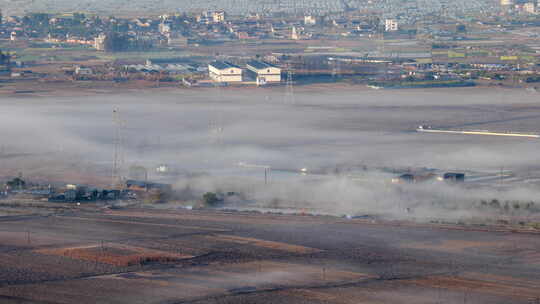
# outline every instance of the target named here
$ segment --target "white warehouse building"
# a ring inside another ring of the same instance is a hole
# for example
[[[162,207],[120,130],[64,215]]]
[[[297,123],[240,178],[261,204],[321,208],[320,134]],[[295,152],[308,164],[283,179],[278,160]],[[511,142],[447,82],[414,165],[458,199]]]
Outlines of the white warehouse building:
[[[214,61],[208,65],[209,73],[210,78],[217,82],[242,82],[242,69],[239,67],[231,63],[223,61]]]
[[[253,60],[248,62],[246,66],[248,71],[255,77],[258,84],[272,83],[281,82],[281,69],[271,64],[261,61]]]

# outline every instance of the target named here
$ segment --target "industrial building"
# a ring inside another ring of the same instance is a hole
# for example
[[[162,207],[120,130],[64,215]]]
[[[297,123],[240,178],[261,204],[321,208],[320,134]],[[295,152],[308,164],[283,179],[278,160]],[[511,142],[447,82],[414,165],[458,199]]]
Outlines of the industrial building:
[[[248,73],[256,79],[258,85],[262,85],[268,83],[276,83],[281,81],[281,69],[271,64],[261,61],[253,60],[248,62],[246,66]]]
[[[403,184],[416,183],[425,182],[433,179],[437,176],[433,173],[430,172],[426,173],[407,173],[403,174],[398,177],[391,180],[393,184]]]
[[[91,68],[87,67],[76,66],[75,69],[74,73],[77,75],[91,75],[93,74],[93,70]]]
[[[442,176],[442,180],[449,182],[460,183],[465,181],[465,174],[463,173],[447,172]]]
[[[214,61],[208,65],[209,73],[210,78],[217,82],[240,82],[243,80],[242,75],[242,69],[234,64],[224,61]]]
[[[172,192],[172,185],[168,184],[149,182],[145,181],[133,180],[127,180],[126,183],[126,189],[130,191],[139,192],[159,192],[167,194]]]

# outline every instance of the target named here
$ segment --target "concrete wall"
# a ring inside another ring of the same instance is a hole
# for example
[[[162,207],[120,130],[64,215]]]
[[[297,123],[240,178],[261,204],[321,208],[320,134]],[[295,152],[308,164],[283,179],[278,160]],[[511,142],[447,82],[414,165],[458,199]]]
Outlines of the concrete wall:
[[[210,77],[214,80],[220,82],[241,82],[242,80],[242,75],[219,75],[212,73],[210,73]]]
[[[211,65],[209,65],[209,74],[210,78],[216,81],[221,82],[241,82],[242,80],[242,69],[233,67],[225,69],[218,69]]]
[[[251,66],[247,65],[247,69],[257,77],[264,77],[266,80],[266,82],[280,82],[281,80],[281,69],[275,67],[271,67],[264,69],[257,69]]]
[[[267,83],[270,82],[280,82],[281,80],[281,75],[279,74],[271,74],[267,75],[258,75],[259,78],[264,78]]]

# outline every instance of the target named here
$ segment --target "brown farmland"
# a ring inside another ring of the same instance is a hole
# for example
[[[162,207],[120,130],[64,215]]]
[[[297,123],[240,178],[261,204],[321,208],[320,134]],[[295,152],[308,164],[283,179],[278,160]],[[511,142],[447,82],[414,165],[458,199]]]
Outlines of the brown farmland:
[[[535,234],[447,229],[443,226],[415,225],[386,226],[382,221],[376,225],[357,220],[347,220],[333,217],[253,214],[208,211],[167,211],[128,209],[106,212],[88,206],[67,214],[55,214],[5,218],[0,223],[0,234],[3,240],[0,264],[0,298],[2,303],[170,303],[431,303],[530,303],[539,297],[540,277],[537,264],[530,264],[531,251],[540,249],[540,242]]]

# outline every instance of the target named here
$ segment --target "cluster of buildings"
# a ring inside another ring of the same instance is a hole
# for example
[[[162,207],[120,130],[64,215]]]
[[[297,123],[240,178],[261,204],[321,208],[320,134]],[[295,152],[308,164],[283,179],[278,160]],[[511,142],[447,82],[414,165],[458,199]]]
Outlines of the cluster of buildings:
[[[528,14],[537,14],[538,12],[538,2],[535,0],[500,0],[500,5],[503,11],[508,13],[509,12],[514,12]]]
[[[422,25],[427,32],[432,30],[427,20],[433,20],[443,23],[449,21],[452,14],[457,15],[452,9],[466,10],[469,4],[463,2],[463,7],[445,5],[421,7],[414,1],[404,1],[402,7],[391,5],[389,0],[386,6],[378,2],[354,10],[350,3],[345,11],[322,14],[311,14],[306,10],[304,15],[294,15],[251,13],[241,16],[228,15],[224,10],[206,11],[197,13],[169,14],[147,18],[125,18],[90,16],[80,13],[50,14],[40,13],[30,13],[24,16],[16,16],[0,17],[0,39],[19,40],[41,38],[50,43],[59,43],[86,45],[100,51],[123,51],[124,49],[116,47],[114,41],[123,44],[129,43],[132,50],[146,50],[153,46],[162,46],[172,48],[182,48],[188,45],[210,45],[239,40],[280,39],[302,40],[307,39],[333,39],[340,37],[368,36],[384,32],[395,34],[399,32],[414,31]],[[507,13],[537,14],[537,0],[500,0],[499,9]],[[485,6],[484,10],[495,9],[491,6]],[[493,16],[497,15],[494,10]]]
[[[422,5],[416,0],[388,0],[362,4],[349,0],[345,10],[323,14],[307,10],[294,14],[253,12],[242,15],[233,15],[222,9],[179,14],[164,14],[159,16],[120,18],[73,13],[59,14],[29,13],[24,16],[0,17],[0,37],[10,50],[38,48],[72,48],[72,44],[105,52],[145,51],[153,48],[172,53],[166,61],[152,60],[145,62],[146,55],[90,66],[88,60],[81,59],[80,65],[67,72],[60,66],[53,72],[31,75],[33,79],[63,79],[114,81],[144,80],[173,84],[188,81],[199,84],[222,83],[245,83],[261,85],[282,82],[282,66],[294,72],[295,81],[303,81],[302,77],[332,81],[339,75],[351,76],[360,81],[393,81],[397,82],[428,81],[447,81],[459,79],[499,79],[514,74],[535,82],[540,70],[540,48],[533,38],[522,49],[511,43],[502,45],[484,43],[484,39],[498,38],[501,33],[514,33],[523,27],[540,25],[540,15],[532,15],[537,13],[537,0],[498,0],[485,8],[484,14],[472,15],[476,8],[489,0],[453,0],[450,6],[446,0],[434,0]],[[248,52],[240,55],[236,47],[246,45]],[[51,59],[48,51],[43,51],[43,56],[36,60]],[[0,58],[0,75],[3,67],[10,65],[8,56],[5,65]],[[414,42],[386,43],[394,39]],[[511,41],[513,35],[506,35],[500,40]],[[539,34],[532,30],[527,34],[537,38]],[[31,67],[34,62],[25,62],[24,68]],[[438,65],[446,66],[446,71],[439,71]],[[461,65],[452,71],[452,63]],[[245,60],[258,57],[264,60]],[[183,51],[183,55],[176,55],[176,51]]]
[[[245,16],[228,16],[225,11],[218,10],[192,14],[169,14],[148,18],[125,18],[90,16],[80,13],[50,14],[42,13],[30,13],[24,16],[11,16],[0,19],[0,39],[8,39],[13,41],[42,39],[50,44],[74,44],[88,46],[100,51],[146,50],[152,47],[182,48],[191,45],[210,45],[239,40],[276,39],[289,39],[293,40],[314,39],[360,35],[374,33],[381,30],[398,31],[398,20],[394,18],[386,20],[374,18],[370,14],[348,15],[339,14],[292,16],[270,16],[259,14],[249,14]],[[119,47],[130,44],[126,49]]]
[[[126,180],[120,187],[110,188],[101,188],[78,184],[67,184],[58,186],[46,185],[28,185],[21,177],[17,177],[5,183],[3,191],[0,191],[0,198],[6,198],[12,196],[18,196],[30,198],[35,198],[46,199],[51,202],[84,202],[107,201],[155,198],[164,199],[172,195],[173,191],[172,185],[168,184],[136,180]]]
[[[266,62],[257,60],[252,60],[247,62],[244,68],[226,61],[217,61],[211,62],[208,66],[209,77],[216,82],[223,83],[237,83],[246,81],[247,79],[254,80],[258,85],[262,85],[281,82],[281,68]]]

